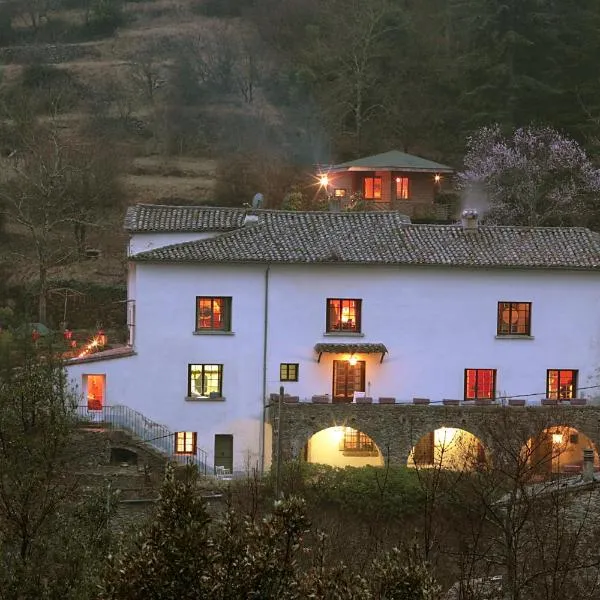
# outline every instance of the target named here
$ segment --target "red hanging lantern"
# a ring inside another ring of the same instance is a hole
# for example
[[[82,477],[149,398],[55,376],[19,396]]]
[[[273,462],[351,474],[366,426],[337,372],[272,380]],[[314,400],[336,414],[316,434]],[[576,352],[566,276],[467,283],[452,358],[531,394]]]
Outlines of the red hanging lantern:
[[[31,334],[33,342],[37,342],[37,341],[41,336],[40,332],[36,329],[34,329]]]
[[[72,348],[76,348],[77,346],[77,341],[75,340],[71,340],[70,345]]]
[[[107,342],[107,337],[106,335],[102,329],[101,328],[98,332],[97,337],[98,345],[101,347],[105,346]]]
[[[63,336],[65,340],[71,340],[72,338],[73,333],[71,330],[67,329],[65,329],[63,333]]]

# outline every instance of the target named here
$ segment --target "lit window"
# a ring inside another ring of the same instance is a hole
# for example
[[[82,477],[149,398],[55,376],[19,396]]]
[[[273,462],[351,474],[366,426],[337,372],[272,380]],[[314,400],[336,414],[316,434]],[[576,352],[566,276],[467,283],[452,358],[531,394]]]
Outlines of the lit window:
[[[496,375],[496,369],[465,369],[465,400],[476,399],[495,399]]]
[[[531,302],[498,302],[497,335],[518,335],[529,336],[531,331]]]
[[[105,374],[100,375],[88,375],[84,376],[87,384],[86,388],[87,404],[88,410],[102,410],[105,399]]]
[[[178,454],[195,455],[197,450],[197,432],[175,432],[175,453]]]
[[[298,381],[299,364],[295,363],[280,363],[280,381]]]
[[[365,177],[363,183],[363,195],[365,199],[381,199],[382,195],[382,177]]]
[[[188,383],[189,387],[188,392],[188,397],[195,397],[208,398],[212,395],[218,397],[222,397],[222,381],[223,365],[217,364],[190,364],[188,370]]]
[[[396,177],[395,181],[396,183],[396,199],[409,199],[409,177]]]
[[[327,300],[327,315],[326,332],[361,332],[361,300],[357,299],[333,299],[331,298]]]
[[[547,371],[547,389],[546,396],[551,399],[568,400],[577,397],[577,380],[578,370],[566,370],[552,369]]]
[[[343,451],[365,451],[372,452],[376,449],[373,440],[365,434],[347,426],[344,431],[343,446]]]
[[[213,330],[230,331],[231,327],[231,297],[196,297],[196,330],[200,331],[205,330]]]
[[[336,188],[334,191],[334,196],[337,197],[341,198],[346,196],[346,194],[347,190],[343,188]]]

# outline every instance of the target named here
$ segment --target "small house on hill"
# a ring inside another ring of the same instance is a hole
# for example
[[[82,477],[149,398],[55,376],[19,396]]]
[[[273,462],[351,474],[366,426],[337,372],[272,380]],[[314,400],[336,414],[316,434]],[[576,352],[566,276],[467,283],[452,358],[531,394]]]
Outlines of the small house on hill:
[[[439,218],[448,218],[447,207],[434,205],[436,193],[440,191],[444,183],[454,171],[451,167],[423,158],[393,150],[387,152],[327,167],[318,174],[322,185],[326,188],[328,193],[342,209],[351,202],[350,197],[358,194],[375,210],[398,210],[412,217],[428,216],[432,214]]]

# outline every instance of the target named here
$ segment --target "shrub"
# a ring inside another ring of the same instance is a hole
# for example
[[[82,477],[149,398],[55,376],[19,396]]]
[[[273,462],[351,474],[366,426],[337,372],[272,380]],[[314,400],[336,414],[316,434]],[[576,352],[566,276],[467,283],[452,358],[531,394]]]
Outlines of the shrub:
[[[108,36],[112,35],[118,27],[123,26],[126,22],[126,16],[123,10],[123,0],[95,0],[90,11],[88,20],[85,27],[89,35]]]

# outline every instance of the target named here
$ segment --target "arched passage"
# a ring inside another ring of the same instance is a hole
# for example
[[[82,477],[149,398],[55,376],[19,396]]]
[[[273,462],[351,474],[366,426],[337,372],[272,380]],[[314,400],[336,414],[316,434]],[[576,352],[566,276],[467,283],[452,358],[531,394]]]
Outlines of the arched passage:
[[[472,470],[486,461],[484,446],[476,436],[469,432],[462,429],[445,427],[441,427],[422,436],[412,449],[407,462],[407,467],[435,467],[453,470]]]
[[[323,464],[338,467],[352,466],[356,467],[367,466],[380,466],[384,464],[383,455],[373,440],[366,434],[354,428],[343,426],[334,426],[319,431],[310,437],[306,445],[304,455],[307,462]]]
[[[523,449],[527,461],[532,465],[534,477],[538,479],[545,479],[562,474],[569,475],[580,473],[583,468],[583,450],[590,448],[594,450],[594,465],[596,469],[600,468],[600,460],[598,452],[590,438],[573,427],[565,425],[555,425],[544,430],[538,435],[529,439]]]

